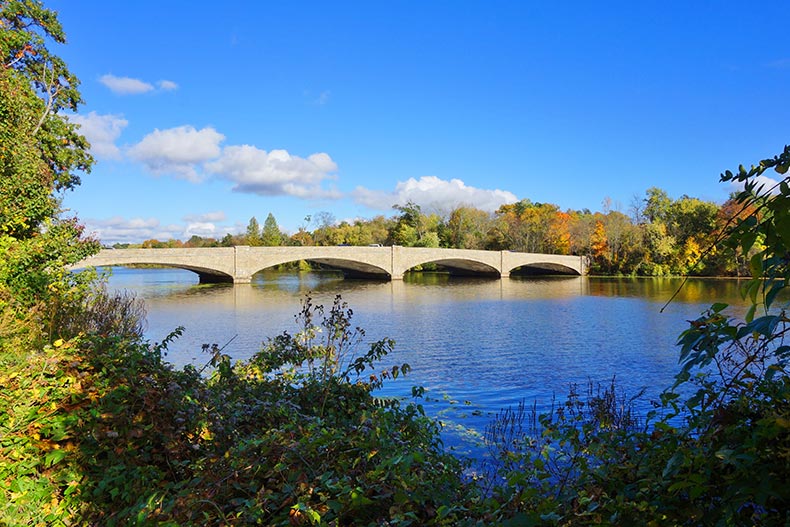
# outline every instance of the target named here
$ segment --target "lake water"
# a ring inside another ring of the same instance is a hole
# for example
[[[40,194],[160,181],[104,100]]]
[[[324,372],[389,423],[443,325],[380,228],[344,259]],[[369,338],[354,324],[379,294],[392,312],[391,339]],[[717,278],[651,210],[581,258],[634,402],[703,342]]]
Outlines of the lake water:
[[[185,334],[170,346],[167,359],[177,366],[206,364],[208,357],[200,351],[203,343],[218,343],[234,359],[247,359],[259,349],[262,341],[285,330],[296,331],[294,318],[306,293],[328,308],[338,293],[354,311],[353,325],[366,329],[366,342],[388,337],[396,341],[395,350],[381,366],[409,363],[413,371],[405,378],[389,383],[382,392],[389,396],[408,396],[414,384],[426,388],[426,411],[444,422],[445,443],[453,449],[476,455],[485,425],[495,413],[524,399],[546,409],[555,395],[562,400],[570,383],[609,382],[613,376],[628,395],[645,388],[647,398],[654,398],[672,383],[677,367],[677,335],[711,303],[722,301],[732,304],[730,313],[741,317],[745,309],[735,280],[691,279],[662,313],[661,309],[681,284],[681,279],[640,279],[572,277],[488,279],[453,278],[439,274],[407,276],[407,280],[388,282],[344,280],[340,273],[324,272],[290,273],[266,272],[256,274],[251,285],[199,285],[195,274],[183,270],[114,268],[109,287],[130,290],[145,300],[148,316],[147,337],[158,342],[177,326],[185,326]]]

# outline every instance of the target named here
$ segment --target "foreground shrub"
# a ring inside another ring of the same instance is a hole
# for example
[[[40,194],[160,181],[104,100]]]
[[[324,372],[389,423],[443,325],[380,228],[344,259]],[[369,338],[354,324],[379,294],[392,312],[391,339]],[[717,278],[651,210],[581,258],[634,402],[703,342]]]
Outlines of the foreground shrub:
[[[680,373],[641,427],[632,418],[629,400],[622,397],[616,406],[615,386],[581,396],[573,389],[565,403],[540,416],[523,406],[502,412],[488,429],[487,438],[494,452],[494,469],[488,478],[490,516],[501,525],[790,525],[790,377],[788,373],[790,320],[781,302],[790,278],[790,181],[786,177],[772,188],[764,188],[761,176],[769,167],[784,175],[790,168],[790,146],[782,154],[736,174],[726,171],[721,180],[743,182],[744,190],[736,197],[747,217],[729,231],[728,245],[740,254],[750,254],[753,278],[746,283],[743,294],[753,302],[744,320],[728,317],[725,304],[715,304],[680,335]]]
[[[226,525],[233,524],[292,525],[406,525],[457,524],[466,513],[476,494],[461,478],[462,463],[443,451],[436,424],[417,405],[376,398],[372,392],[386,380],[409,370],[407,365],[376,371],[375,364],[393,347],[390,340],[375,342],[362,351],[364,331],[350,327],[351,311],[338,298],[326,315],[307,298],[299,318],[303,326],[295,336],[285,333],[271,340],[249,362],[233,365],[217,346],[209,347],[211,373],[207,378],[194,368],[176,371],[163,360],[169,339],[177,337],[180,329],[158,346],[147,343],[134,334],[84,334],[46,347],[1,379],[0,478],[5,489],[0,523],[21,523],[116,525]],[[89,304],[126,306],[121,311],[135,312],[133,299],[116,297]]]

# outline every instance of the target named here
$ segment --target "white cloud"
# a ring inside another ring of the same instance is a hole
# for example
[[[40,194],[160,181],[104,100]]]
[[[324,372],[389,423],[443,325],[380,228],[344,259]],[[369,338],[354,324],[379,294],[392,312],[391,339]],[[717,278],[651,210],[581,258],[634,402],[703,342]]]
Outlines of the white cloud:
[[[183,219],[188,222],[220,222],[226,220],[226,214],[222,211],[215,211],[202,214],[193,214],[185,216]]]
[[[195,222],[193,223],[189,223],[183,233],[184,238],[188,238],[194,235],[205,237],[215,237],[218,231],[217,226],[211,222]]]
[[[173,81],[164,79],[157,81],[156,87],[152,83],[144,81],[140,79],[129,77],[120,77],[109,74],[105,74],[99,78],[99,81],[114,93],[120,95],[135,95],[152,92],[158,88],[159,91],[172,91],[178,89],[178,84]]]
[[[140,94],[149,92],[154,90],[154,86],[151,84],[135,78],[127,77],[118,77],[111,74],[107,74],[100,77],[99,81],[113,92],[113,93],[121,95]]]
[[[338,167],[328,154],[324,153],[313,154],[306,158],[293,156],[284,150],[273,150],[269,152],[250,145],[224,147],[221,158],[204,165],[209,172],[235,183],[234,191],[270,196],[285,195],[308,199],[337,198],[341,196],[337,191],[324,189],[321,185],[325,180],[334,178],[333,174]]]
[[[152,218],[145,219],[141,218],[128,219],[120,217],[114,217],[100,220],[92,219],[85,220],[87,232],[95,234],[104,244],[123,243],[138,243],[150,239],[157,239],[161,241],[182,236],[185,227],[173,224],[163,226],[158,219]]]
[[[157,84],[160,90],[167,91],[172,91],[178,89],[178,84],[172,81],[168,80],[160,80]]]
[[[469,186],[459,179],[443,180],[435,176],[425,176],[418,179],[410,178],[404,182],[398,182],[394,192],[387,192],[372,190],[362,187],[357,187],[353,194],[355,201],[370,208],[380,210],[390,210],[394,204],[402,205],[410,201],[427,208],[433,207],[441,210],[460,205],[470,205],[485,211],[493,212],[498,209],[501,205],[518,201],[517,197],[510,191],[481,189]]]
[[[91,145],[90,152],[98,157],[116,159],[120,158],[120,150],[114,143],[119,137],[123,129],[128,125],[128,121],[117,115],[107,114],[101,115],[91,111],[88,115],[78,115],[70,116],[69,120],[74,123],[80,125],[80,132],[88,140]]]
[[[155,129],[152,133],[147,135],[138,143],[129,149],[128,154],[132,158],[141,162],[152,172],[156,174],[171,174],[184,179],[195,182],[201,181],[201,177],[197,169],[200,164],[219,156],[221,151],[219,144],[224,140],[224,136],[209,126],[198,131],[193,126],[183,126],[164,130]]]

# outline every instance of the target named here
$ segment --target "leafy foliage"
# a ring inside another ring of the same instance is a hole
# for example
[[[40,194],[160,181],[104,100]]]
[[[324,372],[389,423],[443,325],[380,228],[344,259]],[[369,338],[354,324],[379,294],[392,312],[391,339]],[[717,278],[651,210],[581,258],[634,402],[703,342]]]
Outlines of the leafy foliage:
[[[249,362],[233,365],[219,348],[209,346],[211,375],[205,378],[194,368],[176,372],[163,361],[167,343],[151,346],[134,335],[85,335],[47,347],[31,364],[17,363],[0,392],[4,418],[0,446],[0,481],[7,483],[5,521],[35,516],[50,524],[73,522],[108,525],[172,523],[182,525],[260,524],[271,525],[315,524],[404,525],[449,524],[460,516],[475,493],[459,479],[461,463],[442,449],[436,424],[424,416],[420,406],[376,398],[371,392],[386,380],[408,372],[407,364],[377,372],[374,365],[391,350],[392,341],[376,341],[358,354],[364,333],[350,325],[351,310],[338,298],[326,314],[308,298],[298,318],[303,326],[294,336],[286,333],[272,339]],[[134,302],[122,297],[98,302],[105,307]],[[27,394],[24,406],[13,402]],[[32,374],[46,364],[43,375]],[[93,327],[106,327],[106,323],[95,321]]]
[[[82,227],[73,219],[61,218],[55,191],[72,188],[80,182],[76,172],[88,170],[92,161],[85,140],[60,112],[64,110],[75,110],[80,100],[76,80],[59,57],[48,53],[45,38],[63,42],[62,30],[53,13],[32,0],[0,2],[0,59],[4,60],[0,73],[0,285],[7,289],[16,307],[25,311],[38,301],[46,301],[50,293],[49,286],[70,278],[63,274],[63,266],[79,261],[99,248],[96,242],[82,238]],[[5,304],[0,294],[0,306]],[[58,287],[68,287],[65,282]]]
[[[754,305],[742,322],[728,317],[725,304],[715,304],[680,335],[680,371],[673,386],[665,392],[644,426],[635,426],[628,409],[634,400],[619,399],[625,404],[612,405],[614,387],[580,398],[574,389],[564,405],[544,415],[529,414],[524,407],[502,413],[488,430],[498,463],[494,478],[489,479],[496,518],[503,524],[522,525],[787,525],[790,497],[786,484],[790,476],[790,376],[787,371],[790,348],[786,343],[790,320],[781,302],[789,274],[790,190],[787,177],[767,190],[759,178],[769,167],[784,175],[790,164],[790,148],[748,170],[741,166],[737,176],[727,171],[721,180],[744,182],[744,190],[735,198],[742,208],[734,217],[741,219],[728,230],[727,244],[751,256],[752,277],[743,289]]]

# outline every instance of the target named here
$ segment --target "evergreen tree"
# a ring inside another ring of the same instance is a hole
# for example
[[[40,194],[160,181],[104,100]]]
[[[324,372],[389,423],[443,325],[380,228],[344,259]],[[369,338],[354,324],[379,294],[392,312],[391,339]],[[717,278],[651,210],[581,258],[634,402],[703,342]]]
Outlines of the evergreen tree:
[[[246,244],[250,246],[258,246],[262,245],[261,229],[257,220],[254,216],[250,219],[246,231],[245,240]]]
[[[281,246],[283,241],[283,236],[279,228],[276,220],[272,213],[269,213],[264,223],[261,237],[262,241],[261,245],[268,246]]]

